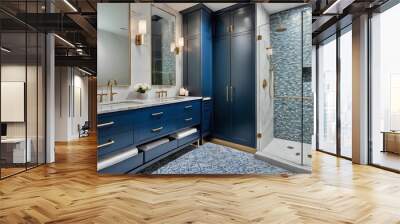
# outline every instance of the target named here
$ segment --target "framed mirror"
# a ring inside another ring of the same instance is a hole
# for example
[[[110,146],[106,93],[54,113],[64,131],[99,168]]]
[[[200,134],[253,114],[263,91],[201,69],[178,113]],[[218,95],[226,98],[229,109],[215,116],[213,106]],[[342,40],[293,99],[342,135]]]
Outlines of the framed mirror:
[[[152,77],[151,81],[152,85],[163,86],[174,86],[176,83],[176,54],[172,46],[175,44],[175,28],[176,20],[175,16],[153,5],[152,4],[151,13],[151,69]]]
[[[98,86],[105,86],[109,80],[116,80],[117,86],[129,86],[131,83],[131,62],[130,51],[131,47],[130,38],[130,3],[102,3],[97,5],[97,31],[98,29],[97,38],[97,80]]]

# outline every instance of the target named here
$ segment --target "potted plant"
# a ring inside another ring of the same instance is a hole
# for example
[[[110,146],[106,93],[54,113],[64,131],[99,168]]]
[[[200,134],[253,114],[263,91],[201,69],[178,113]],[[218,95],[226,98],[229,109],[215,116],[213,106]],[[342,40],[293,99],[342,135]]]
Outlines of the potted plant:
[[[147,99],[148,96],[147,91],[149,91],[151,89],[150,85],[149,85],[145,83],[139,83],[134,86],[135,91],[138,93],[138,98],[141,99]]]

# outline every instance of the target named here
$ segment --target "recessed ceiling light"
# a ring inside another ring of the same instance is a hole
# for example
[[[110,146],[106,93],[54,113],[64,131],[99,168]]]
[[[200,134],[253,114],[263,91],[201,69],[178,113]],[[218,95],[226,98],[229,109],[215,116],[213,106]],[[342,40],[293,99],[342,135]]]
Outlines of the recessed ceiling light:
[[[78,70],[90,76],[94,75],[93,74],[85,70],[78,67]]]
[[[1,49],[0,47],[1,51],[8,53],[9,53],[12,51],[4,47],[1,47]]]
[[[65,2],[73,11],[78,12],[78,11],[68,0],[64,0],[64,4]]]
[[[65,43],[73,48],[75,48],[75,45],[74,45],[70,42],[60,36],[56,34],[53,35]]]

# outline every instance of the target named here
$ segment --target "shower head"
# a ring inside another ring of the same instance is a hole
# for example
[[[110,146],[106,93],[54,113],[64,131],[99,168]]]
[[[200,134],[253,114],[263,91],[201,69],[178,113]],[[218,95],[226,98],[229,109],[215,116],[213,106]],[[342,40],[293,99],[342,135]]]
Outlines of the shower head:
[[[286,31],[286,27],[283,25],[282,20],[282,16],[281,14],[277,14],[279,15],[279,23],[276,29],[274,30],[277,32],[282,32]]]

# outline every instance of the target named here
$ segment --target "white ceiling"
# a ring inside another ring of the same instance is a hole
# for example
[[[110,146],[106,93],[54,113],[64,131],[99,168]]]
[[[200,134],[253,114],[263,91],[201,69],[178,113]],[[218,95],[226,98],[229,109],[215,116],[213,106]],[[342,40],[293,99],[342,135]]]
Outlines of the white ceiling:
[[[264,7],[270,15],[271,14],[272,14],[283,11],[293,8],[298,7],[307,3],[262,3]]]
[[[191,7],[199,3],[166,3],[168,6],[177,11],[181,11]],[[237,3],[204,3],[204,5],[205,5],[213,11],[217,11],[219,10],[230,6],[235,4]]]

